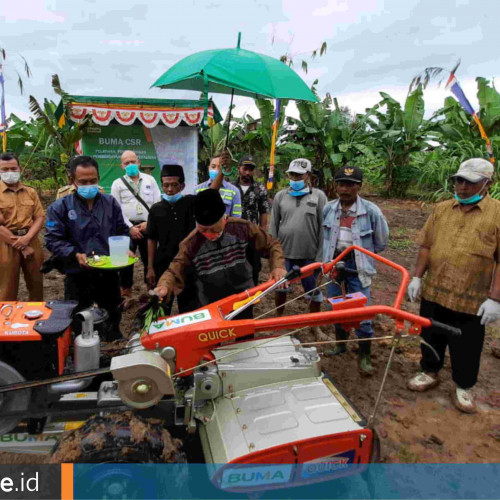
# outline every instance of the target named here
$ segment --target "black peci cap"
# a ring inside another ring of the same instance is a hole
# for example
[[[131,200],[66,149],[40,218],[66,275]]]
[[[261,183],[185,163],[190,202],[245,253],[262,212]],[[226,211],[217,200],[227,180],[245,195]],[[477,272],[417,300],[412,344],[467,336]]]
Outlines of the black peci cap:
[[[176,176],[179,177],[179,181],[181,184],[185,182],[185,178],[184,174],[183,167],[177,164],[164,164],[162,167],[161,173],[161,177],[168,177],[172,176],[172,177]]]
[[[220,220],[225,213],[226,210],[225,205],[218,191],[214,189],[207,189],[200,192],[196,195],[195,206],[195,218],[198,223],[204,226],[211,226]]]
[[[344,166],[337,171],[334,177],[334,181],[348,181],[356,183],[362,183],[363,179],[363,173],[359,167],[351,166]]]

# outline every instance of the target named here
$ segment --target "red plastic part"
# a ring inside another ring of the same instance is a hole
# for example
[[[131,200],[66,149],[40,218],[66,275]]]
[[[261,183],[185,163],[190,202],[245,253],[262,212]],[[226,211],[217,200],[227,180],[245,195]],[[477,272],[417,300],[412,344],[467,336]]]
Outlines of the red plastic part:
[[[179,376],[189,376],[195,366],[217,346],[257,332],[273,332],[286,329],[339,323],[356,324],[363,320],[373,319],[378,314],[386,315],[396,320],[398,330],[405,321],[411,323],[410,334],[418,334],[421,327],[429,327],[432,320],[401,310],[400,308],[409,280],[409,274],[403,267],[360,247],[354,246],[345,250],[334,260],[328,263],[314,263],[301,268],[301,277],[291,281],[296,281],[315,272],[318,268],[326,275],[334,269],[335,264],[353,249],[361,252],[401,272],[402,278],[393,306],[380,305],[374,306],[357,306],[344,309],[256,320],[250,319],[227,321],[223,318],[232,310],[233,304],[253,296],[258,291],[264,291],[276,282],[271,280],[256,287],[228,297],[199,309],[198,311],[208,310],[210,319],[162,332],[142,336],[141,341],[145,349],[155,349],[167,346],[173,346],[177,352],[175,372],[182,372]],[[170,321],[175,320],[174,316]]]

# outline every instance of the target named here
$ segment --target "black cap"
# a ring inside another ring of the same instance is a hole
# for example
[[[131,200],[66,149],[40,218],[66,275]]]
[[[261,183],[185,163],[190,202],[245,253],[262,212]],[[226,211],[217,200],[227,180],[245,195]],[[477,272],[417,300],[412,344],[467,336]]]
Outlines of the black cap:
[[[200,192],[196,195],[195,206],[195,218],[198,223],[204,226],[211,226],[220,220],[225,213],[225,205],[218,191],[214,189],[207,189]]]
[[[164,164],[162,167],[161,173],[161,177],[166,177],[175,176],[179,177],[179,181],[181,184],[184,183],[185,179],[183,168],[183,167],[177,164]]]
[[[363,179],[363,174],[362,170],[358,167],[352,166],[344,166],[337,171],[334,177],[334,181],[348,181],[358,183],[362,183]]]
[[[239,159],[239,166],[247,165],[252,166],[255,168],[256,166],[256,164],[253,156],[251,155],[245,155]]]

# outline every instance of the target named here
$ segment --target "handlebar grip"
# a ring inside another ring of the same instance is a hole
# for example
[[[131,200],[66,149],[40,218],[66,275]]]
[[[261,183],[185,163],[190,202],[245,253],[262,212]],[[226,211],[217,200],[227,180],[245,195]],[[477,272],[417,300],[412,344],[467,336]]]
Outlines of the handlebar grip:
[[[358,275],[358,271],[356,270],[351,269],[347,268],[346,264],[344,261],[340,261],[334,265],[336,269],[339,274],[343,273],[346,275]]]
[[[442,332],[448,335],[456,336],[460,336],[462,333],[460,329],[456,327],[451,326],[434,320],[430,320],[432,321],[432,327],[435,328],[442,330]]]
[[[287,280],[291,280],[297,278],[301,276],[301,269],[299,266],[295,265],[294,265],[290,271],[285,275],[285,277]]]

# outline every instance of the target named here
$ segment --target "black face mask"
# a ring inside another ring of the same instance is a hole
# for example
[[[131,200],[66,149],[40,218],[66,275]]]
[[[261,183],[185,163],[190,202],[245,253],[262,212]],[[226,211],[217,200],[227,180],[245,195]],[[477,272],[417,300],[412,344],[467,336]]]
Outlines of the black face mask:
[[[252,180],[252,176],[244,175],[243,177],[242,175],[242,180],[246,181],[247,182],[251,182]]]

